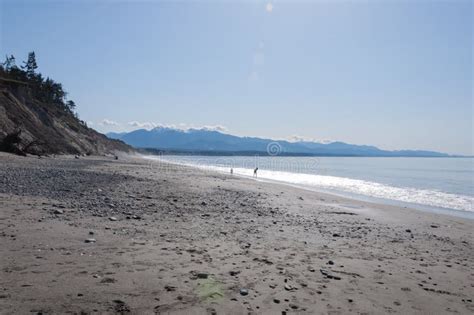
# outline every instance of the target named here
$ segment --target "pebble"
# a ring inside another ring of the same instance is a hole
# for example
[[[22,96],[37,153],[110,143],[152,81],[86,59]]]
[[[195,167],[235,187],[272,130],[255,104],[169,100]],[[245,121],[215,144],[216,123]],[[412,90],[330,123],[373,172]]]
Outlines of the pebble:
[[[89,238],[85,240],[85,243],[95,243],[96,241],[97,240],[93,238]]]
[[[112,221],[116,221],[119,220],[115,217],[110,217],[109,220]]]
[[[62,214],[65,212],[63,210],[57,209],[55,211],[54,209],[54,214]]]
[[[247,296],[249,293],[248,289],[243,288],[241,289],[240,290],[240,294],[243,296]]]
[[[295,290],[295,287],[294,287],[289,284],[285,284],[284,286],[285,290],[290,291]]]
[[[204,273],[199,273],[195,276],[197,276],[197,278],[202,279],[207,279],[209,275],[210,274]]]
[[[289,303],[291,304],[289,304],[290,308],[295,310],[299,308],[298,307],[296,304]]]
[[[273,301],[274,303],[279,304],[280,302],[280,300],[276,298],[274,298]]]

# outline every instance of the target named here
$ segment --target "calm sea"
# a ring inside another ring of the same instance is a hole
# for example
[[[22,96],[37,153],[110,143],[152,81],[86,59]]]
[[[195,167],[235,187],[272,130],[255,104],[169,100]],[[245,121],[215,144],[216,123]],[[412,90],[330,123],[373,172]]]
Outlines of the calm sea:
[[[364,200],[372,200],[400,205],[407,205],[421,209],[439,212],[466,217],[474,219],[474,158],[376,158],[354,157],[239,157],[191,156],[172,156],[164,155],[151,158],[219,172],[229,173],[231,167],[236,176],[252,176],[254,167],[259,167],[258,179],[273,181],[294,185],[309,189],[341,195]]]

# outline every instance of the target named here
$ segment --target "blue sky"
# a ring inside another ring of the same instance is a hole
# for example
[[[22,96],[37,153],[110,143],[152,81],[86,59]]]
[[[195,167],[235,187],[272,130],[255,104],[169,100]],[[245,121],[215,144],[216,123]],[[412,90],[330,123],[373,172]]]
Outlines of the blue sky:
[[[351,143],[375,145],[385,149],[425,149],[473,155],[472,1],[203,1],[41,1],[3,0],[0,8],[1,22],[0,55],[11,54],[24,61],[28,51],[36,51],[40,71],[63,84],[71,99],[76,100],[80,117],[102,132],[135,129],[139,126],[172,125],[181,127],[220,126],[231,134],[277,138],[300,137],[321,140],[339,140]]]

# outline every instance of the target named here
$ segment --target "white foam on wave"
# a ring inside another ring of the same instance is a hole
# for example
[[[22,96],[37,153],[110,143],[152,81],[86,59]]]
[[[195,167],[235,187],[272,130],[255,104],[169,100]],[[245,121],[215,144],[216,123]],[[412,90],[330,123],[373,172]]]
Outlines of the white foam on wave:
[[[265,170],[258,170],[258,178],[312,188],[353,194],[376,198],[380,198],[421,205],[442,208],[473,212],[474,197],[454,194],[439,191],[406,187],[397,187],[363,180],[332,176],[323,175],[307,174]],[[229,167],[215,166],[161,159],[166,162],[194,167],[201,169],[225,173],[229,173]],[[234,175],[249,177],[253,177],[253,170],[245,168],[233,168]]]

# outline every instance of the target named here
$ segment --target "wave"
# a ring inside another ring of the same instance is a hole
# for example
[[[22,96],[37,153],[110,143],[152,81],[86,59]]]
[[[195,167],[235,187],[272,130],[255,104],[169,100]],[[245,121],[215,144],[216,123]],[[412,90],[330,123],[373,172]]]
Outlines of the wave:
[[[286,183],[303,187],[363,196],[371,198],[378,198],[413,204],[439,208],[450,209],[473,212],[474,197],[449,193],[433,190],[405,187],[397,187],[375,182],[357,179],[324,175],[296,173],[260,169],[258,172],[258,179],[261,179]],[[196,167],[201,169],[225,173],[229,173],[229,167],[225,167],[212,165],[194,164],[191,162],[180,162],[159,158],[163,161],[186,166]],[[245,168],[233,168],[233,174],[248,177],[252,177],[253,173],[253,169]]]

